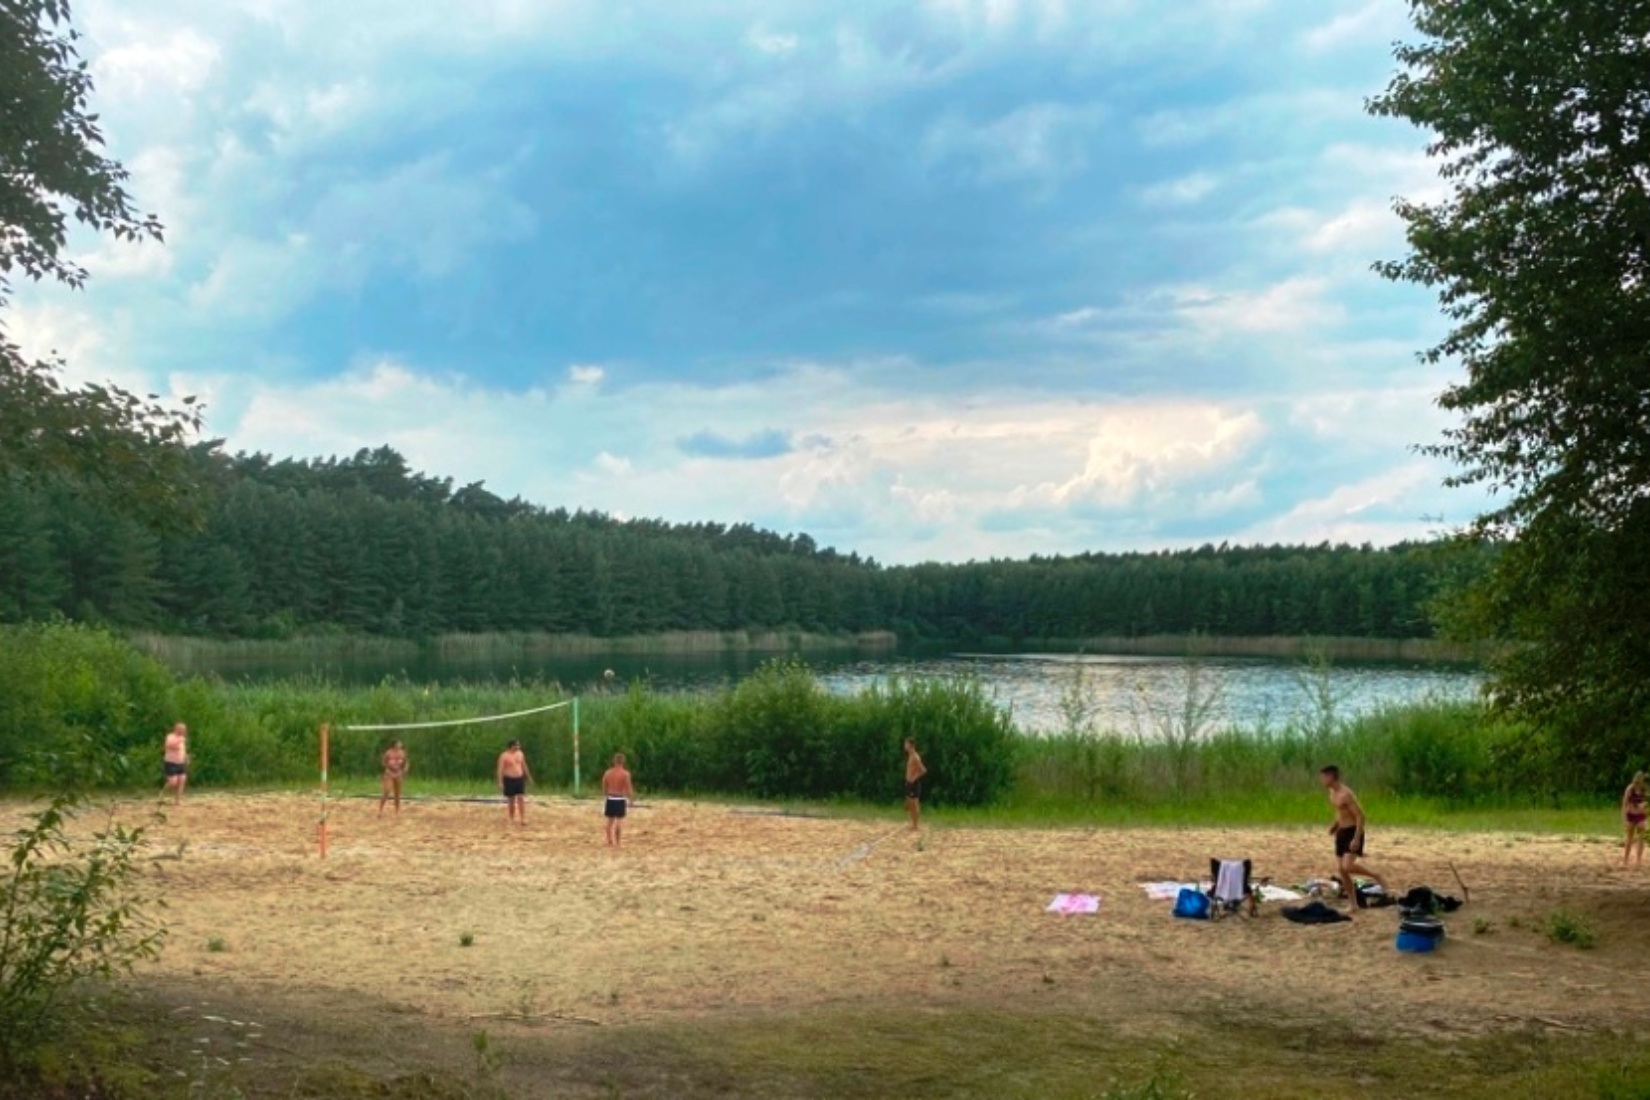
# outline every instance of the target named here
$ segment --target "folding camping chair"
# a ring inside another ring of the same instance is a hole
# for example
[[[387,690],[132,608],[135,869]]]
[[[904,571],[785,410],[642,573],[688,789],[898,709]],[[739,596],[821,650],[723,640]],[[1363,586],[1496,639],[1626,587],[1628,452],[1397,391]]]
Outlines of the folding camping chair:
[[[1239,861],[1210,858],[1210,880],[1211,916],[1217,918],[1222,915],[1239,913],[1246,907],[1250,917],[1258,916],[1258,895],[1253,878],[1253,861],[1248,859]]]

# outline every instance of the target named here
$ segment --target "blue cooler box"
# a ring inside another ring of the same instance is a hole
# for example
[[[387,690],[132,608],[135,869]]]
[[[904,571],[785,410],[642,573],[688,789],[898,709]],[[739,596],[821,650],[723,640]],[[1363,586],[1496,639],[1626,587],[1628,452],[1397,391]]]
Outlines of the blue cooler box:
[[[1444,938],[1445,930],[1442,922],[1430,917],[1405,918],[1400,924],[1396,940],[1397,951],[1408,953],[1424,953],[1434,951]]]

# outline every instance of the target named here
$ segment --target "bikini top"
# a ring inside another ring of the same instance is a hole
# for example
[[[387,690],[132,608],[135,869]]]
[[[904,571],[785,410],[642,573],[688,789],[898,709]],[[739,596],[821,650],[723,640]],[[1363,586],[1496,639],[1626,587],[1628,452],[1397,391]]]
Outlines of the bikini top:
[[[1630,789],[1627,796],[1627,801],[1633,805],[1644,805],[1646,802],[1646,792],[1635,789]]]

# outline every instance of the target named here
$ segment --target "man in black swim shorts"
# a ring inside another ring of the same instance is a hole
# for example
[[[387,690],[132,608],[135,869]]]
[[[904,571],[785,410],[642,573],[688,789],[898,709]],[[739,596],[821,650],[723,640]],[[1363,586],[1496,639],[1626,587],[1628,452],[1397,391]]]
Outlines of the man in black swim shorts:
[[[496,778],[506,802],[508,821],[525,826],[525,790],[531,775],[519,740],[512,740],[497,761]]]
[[[165,737],[163,748],[163,768],[164,784],[161,794],[163,798],[168,789],[173,793],[175,807],[181,804],[187,782],[189,758],[187,743],[188,729],[184,723],[178,722]]]
[[[1328,829],[1334,838],[1338,877],[1349,906],[1358,904],[1359,899],[1354,875],[1362,875],[1375,881],[1384,892],[1386,885],[1384,879],[1361,862],[1366,842],[1366,819],[1361,805],[1352,789],[1342,782],[1338,766],[1329,765],[1320,769],[1320,781],[1328,793],[1329,801],[1335,812],[1335,819]]]
[[[904,794],[906,807],[910,823],[910,828],[914,831],[920,827],[920,806],[922,795],[922,780],[927,770],[917,750],[914,739],[907,737],[904,741],[904,749],[906,757]]]
[[[621,846],[623,822],[627,815],[628,805],[634,800],[633,779],[625,764],[624,753],[618,753],[613,757],[612,765],[602,776],[602,786],[605,798],[604,812],[606,844],[613,847]]]

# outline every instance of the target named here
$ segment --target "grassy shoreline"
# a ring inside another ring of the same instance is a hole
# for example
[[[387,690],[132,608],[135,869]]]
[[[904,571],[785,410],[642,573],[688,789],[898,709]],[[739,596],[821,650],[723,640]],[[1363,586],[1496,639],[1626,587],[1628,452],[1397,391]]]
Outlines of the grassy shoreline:
[[[1252,791],[1186,801],[1120,801],[1084,802],[1012,795],[988,807],[933,807],[924,811],[924,823],[933,828],[1046,829],[1159,829],[1206,828],[1323,830],[1329,818],[1321,791],[1293,790],[1288,792]],[[1574,796],[1553,807],[1505,800],[1461,805],[1440,799],[1377,792],[1364,798],[1373,836],[1390,829],[1454,832],[1488,832],[1616,838],[1620,830],[1619,809],[1605,800]],[[765,799],[721,792],[651,791],[641,783],[636,806],[645,814],[649,801],[669,801],[756,808],[779,815],[904,823],[903,804],[852,799],[818,800]],[[408,778],[403,800],[409,805],[437,801],[498,798],[489,775],[469,777]],[[215,787],[196,785],[190,789],[197,796],[276,793],[319,797],[318,781],[271,784],[239,783]],[[579,799],[595,811],[600,802],[598,789],[588,775],[577,795],[567,780],[534,783],[528,799]],[[333,777],[328,797],[341,801],[377,800],[381,792],[375,776]],[[110,792],[125,798],[146,798],[150,793],[145,786]],[[0,799],[25,797],[14,791],[0,793]]]

